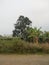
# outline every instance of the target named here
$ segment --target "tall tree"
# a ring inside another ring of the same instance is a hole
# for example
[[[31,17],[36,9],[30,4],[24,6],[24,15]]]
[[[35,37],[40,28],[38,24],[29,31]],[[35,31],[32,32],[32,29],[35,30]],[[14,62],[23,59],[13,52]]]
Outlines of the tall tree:
[[[14,38],[15,36],[19,37],[23,39],[26,39],[27,34],[26,29],[27,31],[28,27],[30,27],[31,22],[32,23],[29,19],[28,17],[20,16],[16,22],[15,26],[15,30],[13,30],[13,34]]]

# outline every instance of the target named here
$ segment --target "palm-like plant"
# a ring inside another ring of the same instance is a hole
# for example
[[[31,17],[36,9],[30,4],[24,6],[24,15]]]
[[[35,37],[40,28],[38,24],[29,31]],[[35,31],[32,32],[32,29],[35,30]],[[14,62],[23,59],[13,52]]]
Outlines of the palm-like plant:
[[[29,28],[28,33],[29,33],[28,38],[35,43],[38,43],[39,38],[42,34],[42,31],[40,29],[42,28],[37,29],[36,27],[32,28]]]

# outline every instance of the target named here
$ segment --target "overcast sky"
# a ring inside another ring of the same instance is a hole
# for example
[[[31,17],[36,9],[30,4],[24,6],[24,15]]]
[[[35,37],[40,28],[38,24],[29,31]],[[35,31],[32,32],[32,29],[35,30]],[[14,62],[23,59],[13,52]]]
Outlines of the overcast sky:
[[[24,16],[29,18],[32,22],[32,26],[35,27],[39,27],[37,28],[42,27],[42,30],[46,30],[49,31],[49,0],[0,0],[0,34],[12,34],[13,28],[14,30],[14,25],[16,22],[16,21],[20,15],[24,15]]]

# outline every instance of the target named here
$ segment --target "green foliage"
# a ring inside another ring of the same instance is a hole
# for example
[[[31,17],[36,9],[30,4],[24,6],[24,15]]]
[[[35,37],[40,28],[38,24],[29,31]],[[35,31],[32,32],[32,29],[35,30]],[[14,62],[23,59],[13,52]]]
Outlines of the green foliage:
[[[44,43],[48,42],[49,44],[49,32],[45,32],[47,31],[43,32],[41,31],[41,27],[38,29],[37,27],[31,28],[33,27],[30,27],[31,22],[32,23],[29,19],[28,17],[20,16],[17,21],[15,25],[15,30],[13,32],[13,36],[15,37],[19,37],[24,40],[29,42],[38,43]]]
[[[49,53],[49,44],[47,43],[43,44],[45,43],[41,44],[40,43],[38,44],[34,43],[30,43],[23,40],[17,37],[13,37],[12,39],[10,38],[5,38],[7,39],[3,38],[1,39],[0,37],[0,53],[14,53],[21,54],[25,54],[30,53],[28,54],[33,53]]]
[[[21,38],[25,40],[27,36],[26,33],[27,35],[26,31],[28,27],[30,27],[31,22],[32,23],[29,19],[29,18],[22,16],[20,16],[17,21],[15,25],[15,31],[14,29],[13,34],[14,38],[16,36]]]
[[[44,53],[49,53],[49,44],[46,43],[49,43],[49,32],[46,31],[44,32],[41,31],[41,28],[39,28],[39,29],[35,27],[33,28],[30,26],[32,22],[29,20],[29,18],[22,16],[20,16],[17,21],[15,25],[15,30],[13,30],[13,37],[9,38],[11,37],[2,37],[4,36],[0,35],[0,53],[41,53],[39,52]]]

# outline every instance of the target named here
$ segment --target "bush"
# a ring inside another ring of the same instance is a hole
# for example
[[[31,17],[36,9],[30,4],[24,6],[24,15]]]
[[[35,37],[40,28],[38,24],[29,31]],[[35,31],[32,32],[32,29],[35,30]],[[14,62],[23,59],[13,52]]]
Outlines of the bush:
[[[41,43],[35,44],[37,43],[30,43],[20,39],[20,38],[13,37],[12,40],[7,40],[9,41],[2,39],[4,40],[0,40],[0,53],[16,53],[23,54],[30,53],[28,54],[37,53],[49,53],[49,44],[47,43],[43,44],[45,43],[39,44]]]

